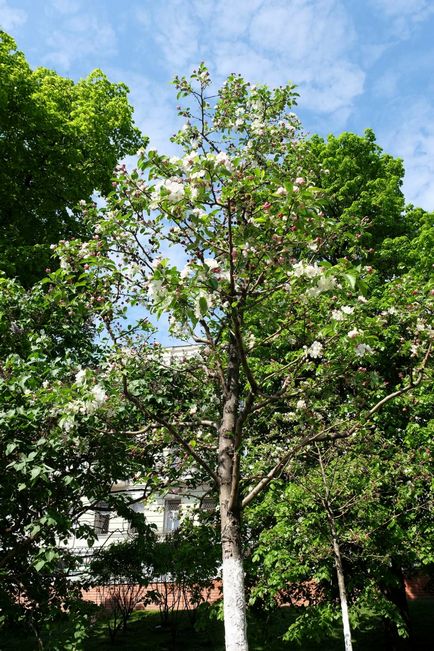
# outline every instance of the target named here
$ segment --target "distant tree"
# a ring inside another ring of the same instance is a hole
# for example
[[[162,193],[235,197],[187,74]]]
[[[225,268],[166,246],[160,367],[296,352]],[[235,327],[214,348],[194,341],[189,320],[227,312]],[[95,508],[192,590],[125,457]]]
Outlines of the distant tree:
[[[383,619],[389,638],[396,629],[400,637],[409,637],[411,632],[408,610],[401,594],[402,570],[431,563],[433,558],[432,533],[434,523],[432,515],[433,497],[431,485],[432,463],[425,447],[416,448],[407,438],[393,440],[378,429],[350,442],[316,445],[293,463],[285,476],[274,482],[268,493],[248,512],[248,526],[260,533],[252,546],[253,564],[250,569],[252,585],[251,598],[272,608],[286,599],[290,604],[303,596],[303,586],[317,585],[313,600],[307,591],[305,604],[308,608],[296,609],[297,616],[286,634],[286,639],[301,642],[305,638],[324,639],[331,633],[339,617],[343,621],[345,648],[351,650],[351,627],[356,628],[375,618]],[[403,399],[400,403],[402,407],[411,403]]]
[[[187,610],[193,619],[198,606],[206,601],[214,585],[214,581],[218,573],[220,558],[216,532],[217,528],[189,520],[185,520],[179,529],[169,534],[163,539],[158,539],[150,529],[132,540],[112,545],[95,553],[89,568],[89,579],[91,584],[99,587],[103,598],[110,610],[111,618],[108,623],[109,634],[112,640],[119,631],[126,629],[130,616],[138,604],[154,603],[159,608],[162,624],[171,627],[174,635],[176,634],[177,616],[180,610]]]
[[[86,78],[76,83],[45,68],[31,69],[23,53],[17,50],[14,40],[4,32],[0,32],[0,158],[2,162],[0,172],[0,268],[11,277],[17,277],[27,286],[43,276],[45,268],[51,265],[49,245],[63,239],[85,235],[85,227],[81,220],[77,205],[80,200],[89,200],[94,192],[108,194],[113,170],[117,161],[128,154],[134,154],[144,141],[138,129],[132,125],[132,109],[127,100],[128,88],[123,84],[111,83],[101,71],[95,70]]]

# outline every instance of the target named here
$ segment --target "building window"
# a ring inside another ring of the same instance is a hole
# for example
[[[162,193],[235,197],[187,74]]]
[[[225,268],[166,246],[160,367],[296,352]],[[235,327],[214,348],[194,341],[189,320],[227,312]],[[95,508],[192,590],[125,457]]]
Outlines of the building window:
[[[215,512],[216,504],[215,500],[212,498],[204,498],[201,503],[202,510],[208,512],[212,513]]]
[[[170,533],[175,531],[179,528],[180,522],[180,510],[181,500],[165,500],[165,508],[164,533]]]
[[[109,524],[110,518],[109,505],[105,502],[99,501],[95,506],[94,528],[95,532],[99,535],[107,534],[109,530]]]

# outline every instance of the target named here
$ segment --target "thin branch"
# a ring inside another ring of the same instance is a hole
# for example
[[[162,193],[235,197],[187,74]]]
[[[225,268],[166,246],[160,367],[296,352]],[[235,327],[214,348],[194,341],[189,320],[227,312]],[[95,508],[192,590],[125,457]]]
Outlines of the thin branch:
[[[242,509],[246,506],[264,489],[268,486],[271,482],[285,467],[296,454],[303,448],[317,441],[332,440],[347,438],[354,434],[359,428],[366,424],[369,419],[386,404],[390,401],[408,392],[419,385],[423,378],[425,368],[431,352],[431,343],[418,370],[418,377],[408,385],[399,390],[389,394],[375,404],[367,413],[363,423],[357,423],[351,428],[343,432],[337,432],[332,435],[326,433],[337,426],[336,424],[327,428],[315,435],[307,435],[291,450],[285,454],[277,464],[256,484],[242,501]]]
[[[169,432],[172,437],[190,456],[194,458],[197,463],[202,467],[218,486],[218,479],[216,474],[207,463],[191,446],[179,433],[174,426],[165,419],[152,414],[144,407],[139,398],[131,393],[128,388],[127,378],[123,374],[123,388],[125,397],[131,402],[145,415],[152,418]]]

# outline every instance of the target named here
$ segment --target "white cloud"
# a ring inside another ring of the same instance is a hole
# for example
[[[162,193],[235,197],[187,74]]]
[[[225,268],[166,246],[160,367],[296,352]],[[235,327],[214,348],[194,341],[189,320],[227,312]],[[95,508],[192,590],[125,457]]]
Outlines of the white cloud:
[[[400,39],[404,39],[409,37],[416,26],[434,14],[434,3],[430,0],[370,0],[370,4],[379,12],[383,14],[385,18],[389,20],[389,28],[392,34]]]
[[[155,81],[146,75],[134,72],[129,69],[120,67],[106,66],[104,71],[112,82],[124,82],[130,90],[129,101],[134,108],[134,121],[144,134],[150,137],[150,145],[163,153],[174,154],[178,151],[177,146],[170,143],[170,138],[180,127],[182,123],[176,112],[175,93],[173,86],[169,83],[169,79]]]
[[[184,10],[185,3],[181,0],[173,0],[164,4],[156,13],[155,22],[158,27],[155,38],[160,47],[161,51],[172,70],[178,71],[191,62],[198,63],[200,59],[199,28],[199,23],[195,16],[190,12]]]
[[[401,119],[385,133],[381,139],[386,150],[403,158],[406,171],[403,190],[407,200],[427,210],[434,210],[434,107],[424,99],[416,99],[411,107],[406,107],[405,113],[400,114]]]
[[[93,15],[81,14],[69,17],[57,28],[53,30],[47,39],[49,53],[45,56],[45,62],[53,65],[68,72],[76,62],[91,57],[94,59],[96,55],[103,53],[105,58],[116,53],[117,49],[117,41],[115,32],[112,25]]]
[[[308,66],[315,62],[333,62],[339,55],[343,55],[354,40],[354,28],[341,3],[335,0],[294,0],[290,3],[277,0],[272,0],[264,5],[253,18],[250,30],[251,40],[259,47],[264,47],[274,52],[280,52],[288,56],[293,61],[304,61]]]
[[[6,0],[0,0],[0,27],[5,31],[9,32],[13,30],[17,27],[25,23],[27,19],[27,14],[24,10],[11,7]]]
[[[217,74],[217,84],[230,72],[239,72],[252,81],[278,85],[290,80],[300,86],[304,106],[323,113],[335,113],[343,121],[349,115],[354,99],[363,91],[365,75],[358,63],[352,59],[355,29],[342,0],[213,0],[169,0],[152,11],[138,13],[138,19],[143,25],[144,31],[159,44],[164,57],[162,62],[171,73],[187,72],[203,58],[209,65],[212,72]]]
[[[211,26],[215,39],[221,38],[227,40],[234,39],[238,39],[248,32],[250,25],[256,14],[262,7],[267,5],[267,0],[217,0],[214,4],[214,13],[210,16],[211,22]]]
[[[81,3],[77,0],[51,0],[51,4],[54,9],[58,12],[62,14],[72,14],[77,12],[81,7]]]

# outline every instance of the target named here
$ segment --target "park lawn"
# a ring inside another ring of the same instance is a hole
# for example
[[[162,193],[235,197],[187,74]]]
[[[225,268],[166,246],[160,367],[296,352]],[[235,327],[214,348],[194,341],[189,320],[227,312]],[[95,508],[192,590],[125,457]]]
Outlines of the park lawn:
[[[140,651],[144,650],[163,651],[224,651],[223,626],[221,622],[212,621],[207,624],[204,630],[197,632],[193,630],[185,613],[179,613],[177,629],[173,637],[170,630],[161,627],[158,613],[146,611],[134,614],[127,631],[119,636],[114,645],[110,643],[104,625],[100,623],[85,646],[85,651],[109,651],[115,648],[127,651]],[[340,629],[336,628],[335,638],[311,644],[305,642],[298,648],[295,644],[282,641],[282,636],[293,618],[293,611],[287,608],[283,608],[269,617],[250,617],[249,626],[249,651],[279,651],[299,648],[305,651],[342,651],[343,646]],[[434,647],[434,600],[428,599],[409,603],[415,633],[413,648],[418,651],[431,651]],[[356,631],[354,648],[363,651],[383,651],[386,647],[385,640],[381,626],[374,626],[372,630]]]
[[[169,629],[161,627],[159,614],[153,611],[135,612],[125,633],[120,633],[114,644],[109,641],[105,624],[101,621],[96,623],[90,638],[85,643],[84,651],[112,651],[116,649],[124,651],[224,651],[223,626],[221,622],[213,621],[206,623],[200,632],[193,629],[186,613],[179,613],[177,630],[173,636]],[[282,642],[282,636],[293,617],[293,611],[287,608],[282,608],[269,617],[261,616],[251,616],[249,623],[249,651],[281,651],[298,648],[303,651],[342,651],[343,646],[340,630],[337,626],[334,638],[311,644],[305,642],[298,647],[294,643]],[[434,599],[422,599],[409,603],[414,632],[413,651],[431,651],[434,647]],[[385,651],[386,645],[381,626],[374,626],[372,630],[356,631],[354,638],[354,648],[363,651]],[[3,630],[0,639],[0,651],[33,651],[37,648],[32,639],[21,634],[4,634]]]

